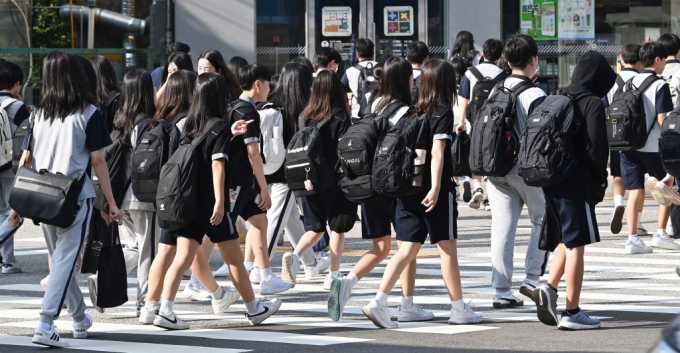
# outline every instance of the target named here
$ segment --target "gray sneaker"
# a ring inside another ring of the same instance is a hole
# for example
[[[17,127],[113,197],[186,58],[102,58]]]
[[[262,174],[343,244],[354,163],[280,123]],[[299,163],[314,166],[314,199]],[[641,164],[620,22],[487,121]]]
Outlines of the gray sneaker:
[[[566,311],[561,314],[561,319],[557,327],[562,330],[583,330],[596,329],[600,328],[600,322],[598,319],[590,317],[582,311],[580,311],[575,315],[569,315]]]
[[[533,300],[536,304],[537,308],[537,316],[540,321],[546,325],[555,326],[559,324],[556,313],[557,299],[557,293],[547,284],[541,284],[533,291]]]

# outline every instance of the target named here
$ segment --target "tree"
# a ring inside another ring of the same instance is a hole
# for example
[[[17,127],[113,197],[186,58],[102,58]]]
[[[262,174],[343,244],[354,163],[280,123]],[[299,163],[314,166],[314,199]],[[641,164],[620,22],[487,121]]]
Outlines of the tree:
[[[32,15],[32,32],[31,39],[33,48],[71,48],[71,30],[69,21],[65,21],[60,18],[58,9],[49,9],[33,8]],[[67,0],[34,0],[33,6],[59,6],[70,3]]]

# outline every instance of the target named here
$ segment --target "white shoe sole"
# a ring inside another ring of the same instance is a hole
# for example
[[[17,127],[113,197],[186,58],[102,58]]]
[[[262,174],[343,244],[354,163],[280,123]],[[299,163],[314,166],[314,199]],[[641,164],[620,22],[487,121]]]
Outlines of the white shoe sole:
[[[472,324],[481,323],[483,320],[483,315],[478,318],[456,319],[450,318],[448,321],[449,324]]]
[[[480,194],[475,194],[471,200],[468,204],[469,207],[475,209],[479,209],[481,206],[484,196]]]
[[[291,270],[293,266],[293,255],[284,254],[283,260],[282,267],[281,277],[284,281],[292,283],[294,285],[290,288],[294,288],[296,283],[296,273],[295,275],[291,273]]]
[[[659,190],[657,186],[657,179],[651,177],[646,180],[645,185],[646,185],[655,201],[660,204],[666,206],[670,206],[671,202],[665,197],[663,190]]]
[[[580,323],[565,322],[567,323],[560,322],[558,326],[558,329],[565,330],[586,330],[599,329],[601,326],[601,324],[592,325],[578,324]]]
[[[75,339],[83,339],[87,338],[88,334],[87,330],[86,330],[83,332],[76,332],[74,328],[73,337]]]
[[[649,250],[645,250],[634,247],[628,248],[627,246],[626,250],[626,254],[632,255],[637,254],[648,254],[653,252],[653,248],[649,248]]]
[[[142,324],[146,325],[150,325],[154,324],[155,316],[155,314],[151,315],[149,315],[145,317],[144,315],[140,315],[139,319],[139,323]]]
[[[271,307],[269,311],[261,316],[259,316],[254,320],[249,320],[251,325],[253,326],[258,325],[263,322],[268,318],[276,313],[280,308],[283,302],[279,301],[278,302],[274,307]]]
[[[656,244],[652,240],[652,247],[669,250],[680,250],[680,245],[673,243],[675,244],[668,244],[664,242],[660,242]]]
[[[41,337],[33,337],[32,339],[32,343],[45,346],[52,347],[57,347],[61,348],[68,347],[68,342],[62,341],[56,341]]]
[[[289,290],[293,287],[286,287],[288,288],[284,288],[264,289],[260,288],[260,294],[263,295],[271,295],[284,292]],[[289,283],[291,282],[287,282],[285,283]]]
[[[395,324],[391,327],[381,322],[378,318],[373,315],[367,307],[363,307],[362,310],[365,316],[374,323],[377,327],[385,329],[394,329],[398,328],[398,324]]]

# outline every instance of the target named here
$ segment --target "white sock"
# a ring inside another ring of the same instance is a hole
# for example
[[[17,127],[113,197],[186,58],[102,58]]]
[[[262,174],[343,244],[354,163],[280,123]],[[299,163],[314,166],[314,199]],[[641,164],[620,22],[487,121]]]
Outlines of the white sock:
[[[642,212],[638,212],[638,221],[637,228],[643,228],[643,225],[641,220],[642,216]]]
[[[87,317],[87,315],[84,319],[79,322],[75,322],[74,320],[74,324],[76,324],[81,326],[85,326],[87,325],[89,321]]]
[[[40,321],[37,327],[37,328],[44,331],[50,331],[52,329],[52,325],[47,323],[41,322]]]
[[[666,230],[664,229],[657,229],[657,234],[659,234],[661,236],[667,236]]]
[[[615,195],[614,198],[614,202],[615,206],[623,205],[624,198],[623,195]]]
[[[194,288],[200,284],[200,283],[194,273],[192,272],[191,278],[189,284]]]
[[[474,181],[473,186],[474,184],[474,190],[481,188],[482,188],[482,183],[478,181]]]
[[[173,301],[162,299],[161,302],[161,304],[159,312],[163,314],[169,314],[173,313]]]
[[[639,239],[637,235],[638,234],[628,235],[628,240],[632,242],[637,242]]]
[[[145,308],[150,311],[154,311],[159,309],[160,307],[160,302],[158,301],[147,301],[145,304]]]
[[[252,262],[244,262],[244,266],[245,266],[247,272],[250,272],[252,270],[253,266],[254,263]]]
[[[268,268],[259,270],[261,275],[261,279],[265,281],[270,281],[274,279],[276,277],[275,276],[271,268],[271,267]]]
[[[297,262],[301,262],[301,258],[300,255],[299,255],[295,253],[293,253],[293,257]]]
[[[354,273],[350,272],[347,276],[346,278],[347,278],[349,282],[349,286],[350,290],[358,283],[359,279]]]
[[[402,296],[402,308],[409,310],[413,305],[413,296]]]
[[[496,295],[502,297],[508,297],[513,294],[512,293],[511,291],[498,291],[498,289],[496,289]]]
[[[252,301],[245,303],[245,304],[248,314],[253,315],[258,313],[259,302],[255,299],[252,300]]]
[[[387,306],[387,302],[389,295],[382,292],[377,292],[375,298],[376,302],[381,306],[385,307]]]
[[[464,309],[464,303],[463,299],[458,299],[460,300],[451,301],[451,305],[452,309],[454,309],[458,311],[463,311]]]
[[[219,285],[215,291],[215,292],[209,294],[211,295],[213,299],[218,300],[222,298],[224,294],[224,291],[222,287],[220,286]]]
[[[334,278],[338,278],[340,276],[340,272],[339,270],[337,271],[329,271],[332,277]]]

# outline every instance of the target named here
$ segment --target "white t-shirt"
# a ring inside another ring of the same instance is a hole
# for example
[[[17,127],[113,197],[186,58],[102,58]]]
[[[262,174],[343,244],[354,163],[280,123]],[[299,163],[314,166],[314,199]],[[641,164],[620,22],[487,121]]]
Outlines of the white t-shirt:
[[[665,69],[661,76],[669,83],[669,88],[671,92],[671,96],[674,107],[677,105],[678,96],[680,95],[680,61],[673,59],[671,60],[667,60]]]
[[[637,151],[642,152],[658,152],[658,141],[660,137],[660,127],[657,121],[658,119],[657,104],[664,105],[657,101],[657,96],[660,90],[664,89],[667,84],[667,82],[663,80],[657,80],[644,91],[644,106],[647,122],[647,126],[652,126],[646,142],[645,146]],[[645,79],[652,74],[645,71],[644,69],[641,73],[634,77],[632,82],[634,85],[639,87]]]

